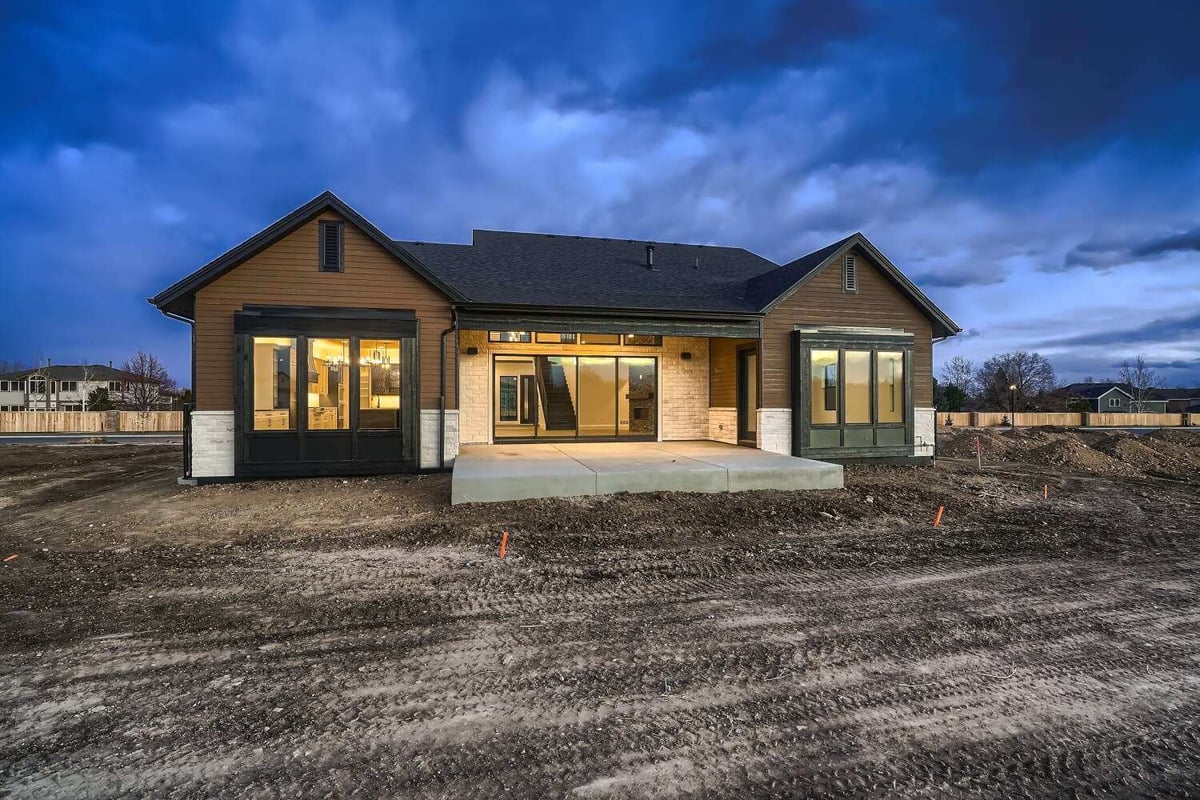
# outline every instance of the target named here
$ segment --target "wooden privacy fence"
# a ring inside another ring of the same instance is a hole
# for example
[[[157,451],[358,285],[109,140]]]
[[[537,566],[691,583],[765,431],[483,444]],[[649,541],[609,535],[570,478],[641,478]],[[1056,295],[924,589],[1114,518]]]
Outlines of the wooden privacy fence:
[[[155,432],[180,432],[183,428],[183,411],[152,411],[148,412],[128,411],[87,412],[79,411],[25,411],[21,412],[0,412],[0,433],[92,433]]]
[[[1006,412],[936,412],[937,426],[970,427],[993,427],[1006,426],[1015,421],[1016,427],[1041,427],[1050,426],[1073,427],[1175,427],[1200,425],[1200,414],[1158,413],[1018,412],[1013,420]]]

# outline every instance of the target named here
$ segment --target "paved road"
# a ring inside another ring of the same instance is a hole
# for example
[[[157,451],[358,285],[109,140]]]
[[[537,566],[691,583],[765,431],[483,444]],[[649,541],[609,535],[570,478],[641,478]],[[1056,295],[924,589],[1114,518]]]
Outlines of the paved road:
[[[154,445],[175,444],[182,444],[182,434],[101,434],[89,433],[87,434],[36,434],[0,435],[0,445],[22,444],[27,445],[55,445],[80,444],[89,439],[101,436],[106,444],[150,444]]]

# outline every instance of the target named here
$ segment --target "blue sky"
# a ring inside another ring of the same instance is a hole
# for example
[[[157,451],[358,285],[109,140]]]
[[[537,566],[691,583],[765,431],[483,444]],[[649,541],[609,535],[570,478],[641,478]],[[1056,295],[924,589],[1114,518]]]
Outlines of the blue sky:
[[[524,3],[128,2],[0,4],[0,61],[9,80],[0,130],[0,211],[9,258],[0,299],[0,360],[119,361],[139,347],[159,353],[181,380],[188,372],[187,327],[159,316],[144,299],[329,187],[397,238],[467,242],[472,226],[740,245],[784,261],[860,229],[967,330],[937,349],[937,360],[1026,348],[1048,355],[1064,379],[1111,376],[1122,359],[1144,352],[1172,384],[1200,384],[1200,189],[1200,5],[1191,0],[1152,2],[789,2]]]

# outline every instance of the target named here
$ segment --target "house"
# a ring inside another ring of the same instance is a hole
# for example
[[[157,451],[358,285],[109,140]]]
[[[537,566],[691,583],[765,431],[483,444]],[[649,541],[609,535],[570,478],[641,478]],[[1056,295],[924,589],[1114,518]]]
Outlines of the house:
[[[106,389],[112,402],[119,403],[125,386],[138,381],[138,376],[109,365],[54,365],[0,374],[0,411],[84,411],[90,393],[97,389]]]
[[[1164,401],[1166,413],[1196,413],[1196,407],[1200,405],[1200,388],[1177,388],[1173,389],[1155,389],[1149,394],[1154,401]]]
[[[198,482],[232,477],[368,473],[442,468],[452,464],[461,444],[585,441],[712,440],[828,461],[873,458],[920,461],[933,455],[932,343],[959,333],[960,329],[860,233],[781,265],[740,248],[476,229],[469,245],[393,240],[332,193],[326,192],[149,300],[165,314],[192,326],[194,410],[191,417],[190,471]]]
[[[1162,413],[1166,411],[1166,401],[1157,395],[1156,390],[1151,390],[1138,402],[1134,388],[1128,384],[1112,382],[1084,382],[1067,385],[1064,389],[1070,399],[1092,412],[1103,413]]]

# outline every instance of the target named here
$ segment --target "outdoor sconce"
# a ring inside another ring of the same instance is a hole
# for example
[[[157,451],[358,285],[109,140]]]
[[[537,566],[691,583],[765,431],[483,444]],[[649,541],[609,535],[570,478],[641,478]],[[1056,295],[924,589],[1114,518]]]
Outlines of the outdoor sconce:
[[[680,355],[682,360],[691,360],[692,356],[691,352],[687,351],[683,351]]]
[[[470,346],[466,348],[465,353],[467,355],[478,355],[479,349],[475,346]]]

